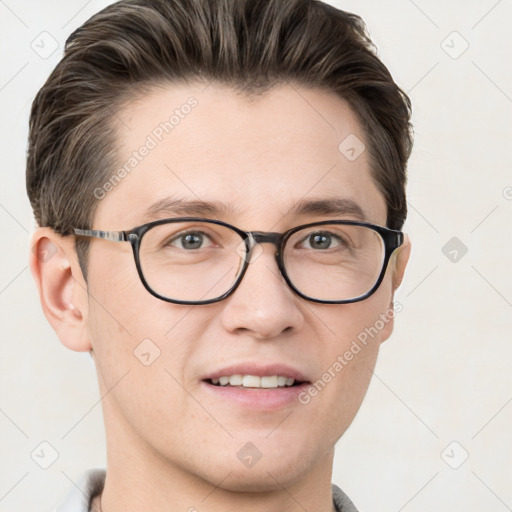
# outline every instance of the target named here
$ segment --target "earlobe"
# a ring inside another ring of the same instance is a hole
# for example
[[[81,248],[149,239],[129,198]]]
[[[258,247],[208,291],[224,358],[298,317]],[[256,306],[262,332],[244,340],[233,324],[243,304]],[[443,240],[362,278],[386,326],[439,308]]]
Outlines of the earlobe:
[[[87,314],[87,295],[86,286],[79,267],[75,251],[73,238],[59,235],[49,228],[38,228],[32,238],[30,258],[30,268],[38,289],[43,312],[64,345],[72,350],[79,351],[89,351],[91,347],[88,339],[86,326]]]

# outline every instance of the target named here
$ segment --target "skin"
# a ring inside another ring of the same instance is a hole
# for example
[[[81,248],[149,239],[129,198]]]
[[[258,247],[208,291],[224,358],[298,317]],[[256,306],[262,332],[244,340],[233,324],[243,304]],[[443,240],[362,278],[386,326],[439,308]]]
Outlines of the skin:
[[[392,319],[307,406],[297,402],[275,411],[254,411],[206,394],[199,379],[209,371],[237,361],[282,362],[299,369],[315,382],[350,346],[359,333],[376,322],[389,309],[404,272],[410,250],[409,240],[393,254],[381,287],[368,299],[348,305],[323,305],[304,300],[291,291],[279,273],[272,244],[263,244],[236,292],[224,301],[208,305],[185,306],[164,302],[149,294],[137,277],[130,244],[91,239],[88,283],[83,280],[74,251],[72,237],[61,237],[48,228],[39,228],[34,236],[31,269],[38,285],[44,312],[64,345],[75,351],[92,351],[98,375],[107,435],[107,478],[101,502],[103,512],[159,511],[298,511],[325,512],[333,510],[330,484],[335,444],[351,423],[367,390],[380,345],[392,333]],[[123,108],[118,125],[119,163],[125,162],[161,121],[193,95],[199,104],[134,170],[99,202],[92,229],[127,230],[151,220],[142,213],[151,203],[172,195],[191,200],[221,201],[234,209],[220,218],[245,230],[280,231],[325,218],[355,218],[351,216],[287,215],[287,211],[302,199],[348,198],[358,203],[370,223],[386,225],[386,202],[370,175],[368,151],[351,163],[337,148],[350,133],[365,141],[361,126],[348,104],[330,92],[281,85],[251,102],[219,84],[163,87],[142,98],[134,99]],[[150,366],[144,366],[132,352],[147,337],[162,351]],[[246,442],[254,443],[263,457],[249,469],[236,456]],[[56,254],[44,262],[37,254],[56,246]]]

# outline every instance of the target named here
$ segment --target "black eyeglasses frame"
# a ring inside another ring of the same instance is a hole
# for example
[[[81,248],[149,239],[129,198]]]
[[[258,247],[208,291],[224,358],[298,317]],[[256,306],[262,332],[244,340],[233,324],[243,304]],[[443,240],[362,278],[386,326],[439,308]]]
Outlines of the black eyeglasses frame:
[[[196,217],[180,217],[163,219],[144,224],[127,231],[104,231],[73,228],[74,235],[103,239],[118,242],[128,241],[131,245],[139,278],[148,292],[161,300],[172,303],[184,305],[204,305],[222,301],[232,294],[239,286],[247,270],[254,247],[261,243],[273,243],[277,248],[275,255],[276,262],[281,274],[294,293],[305,300],[322,304],[348,304],[361,301],[372,295],[379,287],[383,279],[392,254],[404,241],[404,232],[365,222],[349,220],[325,220],[297,226],[283,233],[254,231],[244,231],[232,225],[220,220]],[[183,301],[160,295],[151,288],[144,277],[140,260],[140,247],[143,236],[150,230],[156,226],[176,222],[203,222],[223,226],[236,232],[244,242],[246,251],[242,269],[231,288],[219,297],[202,301]],[[336,301],[316,299],[305,295],[294,286],[287,274],[283,260],[284,248],[288,239],[296,232],[306,228],[325,225],[330,224],[362,226],[373,230],[380,235],[384,243],[384,257],[381,271],[376,282],[369,291],[355,298]]]

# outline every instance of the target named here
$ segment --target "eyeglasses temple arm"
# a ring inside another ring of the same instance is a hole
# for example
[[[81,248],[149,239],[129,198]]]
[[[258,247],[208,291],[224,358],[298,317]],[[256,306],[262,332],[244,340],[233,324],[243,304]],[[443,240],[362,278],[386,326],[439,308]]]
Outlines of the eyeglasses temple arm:
[[[76,235],[104,239],[116,242],[123,241],[127,240],[125,231],[111,231],[89,230],[85,230],[74,228],[73,230]]]

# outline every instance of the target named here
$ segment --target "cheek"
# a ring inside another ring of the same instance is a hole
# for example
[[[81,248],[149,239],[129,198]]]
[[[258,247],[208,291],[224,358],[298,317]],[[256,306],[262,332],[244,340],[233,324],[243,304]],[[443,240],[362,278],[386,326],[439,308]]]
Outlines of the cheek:
[[[158,366],[165,373],[164,368],[181,380],[185,364],[195,345],[189,341],[197,338],[205,322],[197,312],[188,307],[165,302],[151,295],[143,286],[137,274],[131,253],[123,254],[109,248],[99,257],[91,257],[88,288],[89,302],[88,329],[99,372],[108,390],[129,370],[134,377],[149,384],[151,380],[147,378]],[[145,374],[139,375],[142,370]]]
[[[358,359],[364,359],[364,354],[369,350],[362,350],[358,352],[356,345],[373,350],[378,350],[379,344],[387,338],[392,330],[394,316],[390,278],[386,277],[377,291],[367,299],[351,304],[336,306],[331,309],[317,308],[317,316],[322,319],[329,330],[327,349],[333,357],[350,349]],[[325,344],[321,344],[325,350]]]
[[[100,339],[105,338],[107,334],[113,338],[111,343],[122,343],[124,338],[130,338],[133,343],[148,338],[160,338],[172,325],[173,315],[168,311],[171,304],[167,304],[152,296],[144,287],[138,276],[131,248],[129,244],[106,243],[90,254],[88,287],[91,315],[90,324],[93,329],[102,331],[96,333],[95,338]]]
[[[172,426],[173,438],[178,439],[186,434],[186,425],[179,419],[183,417],[193,418],[197,411],[183,390],[181,383],[185,381],[188,365],[197,346],[192,341],[199,339],[206,320],[198,312],[186,307],[163,302],[151,296],[144,288],[115,276],[103,281],[106,285],[95,284],[91,275],[91,291],[97,298],[90,297],[89,331],[94,352],[101,394],[105,396],[104,409],[106,420],[112,425],[125,425],[124,431],[135,433],[137,437],[151,439],[165,436]]]
[[[322,366],[317,369],[316,380],[301,398],[302,403],[309,404],[320,411],[328,411],[328,414],[322,414],[322,426],[328,438],[338,439],[350,424],[362,403],[372,377],[381,343],[388,337],[392,330],[394,311],[390,309],[391,295],[388,287],[383,282],[383,287],[366,300],[354,304],[341,306],[331,310],[318,308],[318,316],[322,318],[332,331],[321,345],[322,357]]]

